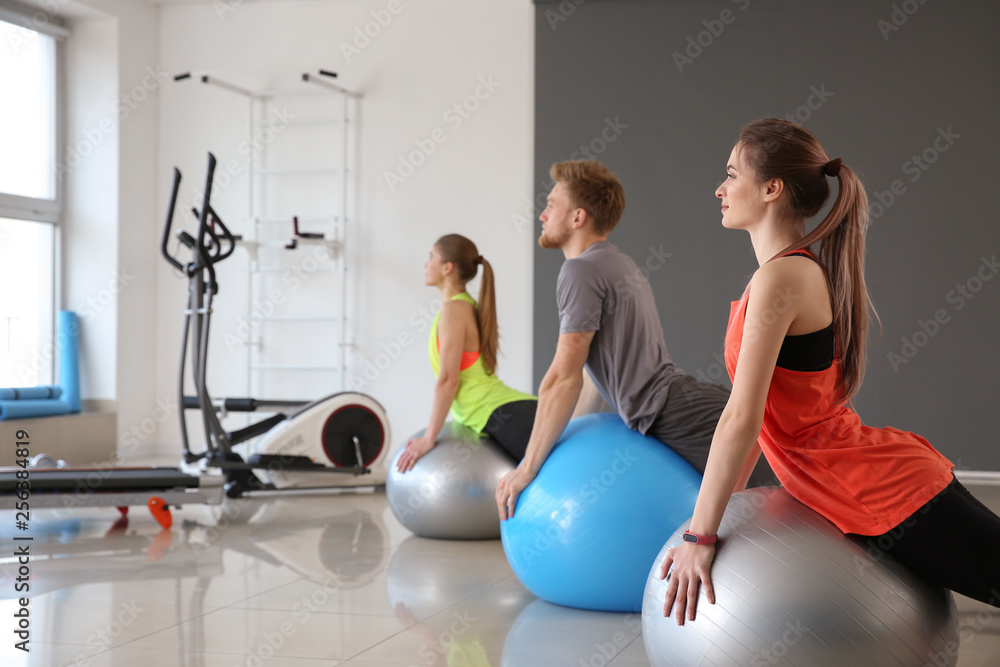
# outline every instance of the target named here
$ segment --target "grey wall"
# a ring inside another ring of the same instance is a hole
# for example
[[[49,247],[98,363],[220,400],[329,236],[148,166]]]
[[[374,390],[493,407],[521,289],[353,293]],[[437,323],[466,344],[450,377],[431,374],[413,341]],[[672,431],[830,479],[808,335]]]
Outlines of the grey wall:
[[[922,434],[963,469],[1000,470],[997,333],[1000,316],[1000,236],[997,231],[1000,56],[1000,6],[986,0],[867,2],[729,0],[565,2],[536,4],[536,204],[542,204],[549,188],[548,167],[554,161],[582,158],[581,144],[620,175],[628,198],[624,217],[610,239],[642,264],[654,248],[673,255],[650,276],[672,357],[689,373],[728,384],[720,356],[730,301],[737,299],[756,265],[747,235],[722,229],[715,189],[724,177],[726,161],[740,126],[758,117],[791,115],[818,136],[831,156],[838,156],[860,173],[874,204],[867,273],[870,290],[882,321],[882,332],[873,331],[867,379],[855,405],[867,424],[891,425]],[[536,388],[549,364],[558,334],[554,288],[562,253],[535,249],[534,366]],[[925,170],[912,161],[926,152]]]

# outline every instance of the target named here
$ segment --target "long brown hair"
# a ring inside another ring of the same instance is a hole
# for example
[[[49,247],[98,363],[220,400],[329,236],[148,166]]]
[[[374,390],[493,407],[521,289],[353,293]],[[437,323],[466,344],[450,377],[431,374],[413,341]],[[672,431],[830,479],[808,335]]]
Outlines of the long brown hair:
[[[839,180],[839,191],[831,210],[812,232],[782,251],[779,255],[819,244],[818,256],[825,271],[831,294],[835,332],[837,339],[837,356],[843,370],[839,388],[842,400],[850,401],[860,388],[865,371],[867,338],[870,314],[876,316],[864,279],[865,235],[869,219],[868,201],[864,188],[854,171],[838,159],[832,161],[814,135],[802,127],[784,120],[770,118],[753,121],[741,130],[737,143],[744,152],[745,158],[759,182],[781,178],[789,194],[789,213],[806,219],[817,214],[829,197],[828,175]]]
[[[499,351],[499,336],[496,312],[493,270],[488,261],[479,254],[476,246],[470,239],[458,234],[449,234],[439,238],[435,244],[439,251],[443,261],[453,263],[456,268],[458,280],[463,285],[474,279],[477,273],[477,265],[482,265],[483,271],[478,301],[477,320],[480,338],[480,355],[487,373],[494,375]]]

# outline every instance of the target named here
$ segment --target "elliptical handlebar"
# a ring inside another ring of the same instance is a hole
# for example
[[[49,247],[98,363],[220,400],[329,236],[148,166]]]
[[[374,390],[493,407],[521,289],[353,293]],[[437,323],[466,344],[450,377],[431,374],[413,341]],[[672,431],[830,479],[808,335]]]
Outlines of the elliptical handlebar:
[[[209,151],[208,156],[208,163],[203,198],[203,202],[200,213],[198,230],[195,237],[197,241],[195,251],[200,267],[208,271],[208,287],[214,290],[216,285],[214,264],[221,253],[221,246],[217,243],[214,255],[206,244],[206,235],[215,237],[208,224],[210,212],[211,191],[217,162],[215,156]]]
[[[199,221],[197,233],[193,236],[184,231],[178,231],[177,235],[181,243],[193,251],[193,262],[186,265],[169,254],[168,244],[182,176],[180,171],[175,166],[167,216],[161,242],[161,253],[168,262],[177,269],[189,274],[207,269],[209,273],[209,284],[215,284],[215,277],[213,265],[231,256],[236,249],[236,238],[210,204],[211,192],[217,162],[213,154],[209,153],[204,195],[201,210],[192,207],[192,211]]]
[[[161,252],[166,260],[178,270],[184,270],[184,265],[180,262],[170,255],[167,247],[169,239],[181,177],[181,172],[175,167],[173,171],[173,182],[161,244]]]
[[[221,218],[210,205],[209,208],[210,221],[206,232],[211,236],[212,243],[207,249],[212,264],[214,264],[227,258],[235,251],[236,245],[236,238],[224,223]],[[193,214],[200,219],[200,213],[197,208],[192,208]],[[221,237],[216,232],[216,226],[218,226],[221,232]],[[227,245],[225,250],[222,250],[224,241]]]

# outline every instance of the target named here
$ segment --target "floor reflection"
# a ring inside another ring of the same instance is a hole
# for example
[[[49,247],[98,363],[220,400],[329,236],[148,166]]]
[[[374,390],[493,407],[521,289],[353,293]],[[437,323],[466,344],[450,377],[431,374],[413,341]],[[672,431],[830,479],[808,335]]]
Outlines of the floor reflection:
[[[396,521],[382,493],[238,500],[219,507],[192,505],[174,510],[173,529],[164,532],[146,511],[135,509],[124,519],[108,507],[31,513],[30,572],[31,653],[16,651],[11,640],[0,644],[0,666],[12,667],[73,665],[77,667],[229,667],[255,665],[262,667],[411,667],[438,665],[453,667],[646,667],[639,615],[570,610],[537,599],[514,577],[499,540],[453,541],[416,538]],[[999,613],[961,598],[958,602],[964,630],[959,667],[996,664]],[[0,618],[9,619],[0,629],[9,639],[18,602],[19,569],[11,538],[14,512],[0,512]]]

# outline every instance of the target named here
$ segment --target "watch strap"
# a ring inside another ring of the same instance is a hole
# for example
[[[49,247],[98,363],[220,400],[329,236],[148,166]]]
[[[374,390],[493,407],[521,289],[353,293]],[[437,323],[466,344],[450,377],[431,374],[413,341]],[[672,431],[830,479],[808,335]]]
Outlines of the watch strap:
[[[718,543],[718,535],[699,535],[686,530],[683,535],[684,541],[695,544],[706,545]]]

